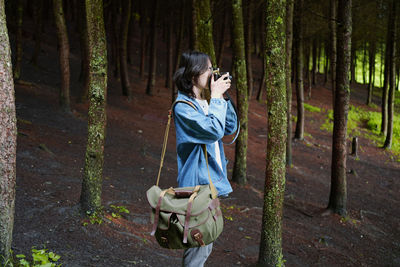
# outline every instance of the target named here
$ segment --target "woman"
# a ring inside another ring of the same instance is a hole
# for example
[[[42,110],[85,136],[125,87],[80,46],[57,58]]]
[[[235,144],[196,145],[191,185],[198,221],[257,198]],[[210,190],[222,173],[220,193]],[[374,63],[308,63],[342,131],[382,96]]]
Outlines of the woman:
[[[180,67],[174,75],[174,80],[178,89],[178,95],[176,100],[182,100],[191,102],[195,105],[196,109],[185,103],[177,103],[174,109],[174,117],[176,133],[178,169],[178,179],[179,187],[186,187],[209,183],[208,172],[202,145],[206,143],[210,175],[220,197],[226,196],[233,190],[227,178],[226,161],[221,139],[226,135],[230,135],[236,131],[237,123],[237,117],[231,102],[223,99],[223,95],[230,87],[232,82],[228,78],[228,73],[215,81],[212,74],[213,70],[209,56],[201,52],[193,51],[182,54]],[[203,247],[186,249],[183,256],[183,266],[203,266],[212,250],[212,243]],[[209,104],[204,97],[204,90],[211,90],[211,97]]]

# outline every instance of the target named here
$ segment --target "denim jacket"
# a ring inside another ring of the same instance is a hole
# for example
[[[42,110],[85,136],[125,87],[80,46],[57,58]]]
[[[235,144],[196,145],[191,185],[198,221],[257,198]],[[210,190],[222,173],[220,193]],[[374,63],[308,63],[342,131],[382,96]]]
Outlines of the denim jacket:
[[[174,110],[174,118],[176,134],[178,173],[178,181],[179,187],[185,187],[199,185],[209,184],[208,173],[202,144],[206,144],[210,174],[213,183],[218,191],[218,196],[223,196],[232,192],[232,188],[227,178],[226,160],[221,139],[226,135],[233,134],[237,128],[237,116],[231,103],[223,99],[212,98],[209,104],[208,115],[205,115],[198,102],[194,99],[179,92],[176,100],[190,101],[196,106],[197,110],[185,103],[176,103]],[[222,163],[222,171],[216,160],[215,147],[215,141],[218,141]]]

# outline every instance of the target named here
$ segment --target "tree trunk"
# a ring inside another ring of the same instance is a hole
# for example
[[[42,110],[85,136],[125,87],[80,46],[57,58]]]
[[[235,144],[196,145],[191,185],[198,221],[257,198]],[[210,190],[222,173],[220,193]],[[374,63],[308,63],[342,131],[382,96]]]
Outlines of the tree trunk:
[[[389,58],[389,84],[388,105],[387,103],[388,108],[387,131],[385,142],[383,148],[390,149],[392,144],[393,134],[394,107],[394,101],[396,82],[396,63],[395,65],[396,58],[396,54],[397,22],[396,13],[398,5],[398,0],[392,0],[391,5],[389,19],[388,30],[390,35]]]
[[[151,21],[152,25],[151,25],[150,56],[150,62],[149,69],[147,86],[146,90],[146,94],[152,96],[154,93],[155,79],[156,75],[157,53],[157,42],[156,40],[157,34],[158,6],[158,0],[154,0],[152,8],[153,8],[153,12]]]
[[[111,34],[111,51],[112,49],[111,62],[113,63],[114,69],[113,74],[115,78],[119,81],[120,81],[121,74],[120,55],[120,47],[118,35],[119,31],[118,26],[121,25],[121,15],[119,11],[120,11],[120,1],[114,1],[110,3],[112,11],[112,18],[111,25],[112,29]]]
[[[225,42],[226,30],[228,26],[228,16],[226,10],[224,10],[223,13],[223,21],[220,34],[218,34],[219,40],[217,40],[217,43],[219,43],[217,59],[217,66],[222,66],[223,55],[225,46]]]
[[[32,56],[31,61],[34,65],[37,65],[38,56],[39,56],[41,48],[42,29],[43,19],[43,0],[38,0],[34,8],[34,18],[35,30],[34,34],[35,44],[34,51]]]
[[[257,101],[261,103],[262,101],[263,92],[265,88],[265,82],[266,72],[264,56],[261,57],[263,58],[261,58],[263,62],[262,63],[262,68],[263,66],[262,72],[262,76],[260,82],[259,88],[257,96]]]
[[[16,161],[17,131],[13,76],[11,58],[11,51],[6,22],[5,7],[4,0],[0,0],[0,70],[2,82],[0,84],[0,126],[1,130],[0,135],[0,265],[3,266],[10,256],[14,219],[15,196],[16,178]]]
[[[350,71],[351,73],[350,85],[353,85],[356,81],[356,63],[357,59],[356,50],[355,44],[352,44],[351,51]]]
[[[294,0],[287,0],[286,5],[286,41],[285,45],[286,53],[285,65],[286,83],[287,105],[287,129],[286,152],[286,165],[290,167],[292,164],[292,127],[291,116],[292,96],[291,73],[291,60],[292,52],[293,30],[293,16]],[[316,65],[313,63],[313,67]]]
[[[324,85],[326,85],[328,81],[329,71],[329,43],[327,40],[325,43],[326,50],[325,48],[325,56],[324,73]]]
[[[363,80],[363,84],[366,84],[366,71],[367,59],[366,61],[367,57],[367,46],[366,42],[364,42],[363,49],[363,53],[362,70]]]
[[[213,39],[213,31],[212,25],[213,25],[210,7],[210,0],[196,0],[194,4],[195,8],[196,17],[196,33],[195,31],[196,40],[195,47],[198,51],[206,53],[210,56],[212,65],[215,66],[217,62],[216,61],[214,46]]]
[[[285,186],[285,164],[287,124],[286,88],[285,81],[286,74],[285,69],[285,24],[284,22],[286,1],[274,0],[268,0],[266,7],[266,29],[265,60],[267,68],[266,83],[267,91],[268,133],[266,162],[266,176],[265,180],[263,214],[260,247],[258,262],[259,266],[283,266],[282,241],[282,221],[283,205]]]
[[[129,27],[131,16],[131,0],[125,0],[121,2],[122,6],[122,14],[121,21],[119,45],[120,45],[119,52],[119,56],[121,80],[122,94],[128,97],[129,102],[132,98],[132,91],[130,83],[129,76],[127,56],[128,50],[127,52],[127,47]]]
[[[148,39],[149,39],[147,31],[147,24],[148,26],[147,19],[147,8],[146,3],[142,2],[141,11],[140,23],[141,33],[141,44],[140,42],[141,50],[140,69],[140,76],[142,80],[144,78],[145,70],[145,65],[147,49]]]
[[[337,0],[330,0],[330,14],[329,12],[330,18],[329,24],[330,36],[330,63],[331,73],[332,95],[332,109],[334,109],[335,101],[336,78],[336,71],[337,49],[337,36],[336,38],[337,30],[336,18],[337,8]]]
[[[22,36],[23,13],[23,0],[18,0],[17,5],[17,19],[16,46],[16,50],[15,63],[13,72],[14,80],[19,80],[21,75],[21,66],[23,53]]]
[[[382,111],[381,131],[381,135],[382,133],[385,137],[387,135],[388,121],[388,100],[390,73],[390,63],[391,59],[390,58],[391,34],[390,30],[389,30],[391,26],[390,24],[391,22],[389,18],[388,20],[388,27],[386,43],[385,52],[385,56],[384,77],[384,84],[382,90],[381,113]]]
[[[181,2],[180,10],[179,25],[179,30],[177,39],[176,44],[176,54],[174,68],[174,73],[179,67],[180,63],[180,59],[182,52],[182,47],[184,31],[185,21],[185,10],[187,1],[182,1],[184,2]],[[173,103],[175,99],[176,93],[177,95],[177,89],[175,84],[174,82],[171,92],[172,93],[171,102]]]
[[[316,59],[317,53],[317,38],[315,37],[313,38],[312,51],[312,85],[316,85],[316,65],[317,57]]]
[[[137,19],[135,12],[135,3],[134,1],[131,5],[130,16],[131,16],[130,21],[128,35],[127,52],[128,62],[130,65],[134,65],[133,52],[136,48],[134,42],[134,37]]]
[[[250,100],[253,94],[253,85],[254,87],[252,68],[252,27],[253,11],[254,13],[253,6],[253,0],[245,0],[247,3],[247,7],[245,7],[246,14],[245,19],[245,29],[244,33],[245,39],[245,43],[246,65],[247,81],[248,93],[249,98]]]
[[[248,95],[245,53],[244,28],[243,23],[242,0],[232,0],[232,21],[233,37],[234,73],[235,81],[236,83],[239,118],[240,122],[240,133],[236,141],[235,160],[233,169],[232,180],[241,185],[247,184],[247,151],[248,129],[247,127],[248,123]]]
[[[295,40],[296,52],[296,84],[297,106],[297,120],[295,134],[295,139],[303,140],[304,136],[304,94],[303,71],[303,65],[304,67],[303,58],[303,39],[302,18],[303,0],[298,0],[295,4],[295,28],[297,32]]]
[[[54,17],[57,30],[57,34],[60,65],[61,78],[60,99],[60,105],[63,110],[70,113],[70,77],[69,54],[69,45],[67,29],[63,9],[63,0],[53,0],[53,5]]]
[[[347,212],[346,210],[347,196],[346,173],[347,143],[346,145],[347,135],[347,123],[350,93],[349,79],[348,75],[350,66],[351,54],[352,14],[351,12],[352,0],[338,0],[338,23],[337,44],[338,48],[337,59],[337,79],[336,94],[334,112],[334,125],[333,134],[332,153],[331,176],[331,186],[328,209],[333,212],[345,216]]]
[[[89,97],[88,128],[88,135],[85,159],[84,175],[81,193],[80,202],[84,210],[88,212],[92,212],[101,209],[101,203],[102,181],[103,170],[106,118],[107,72],[107,60],[106,39],[103,14],[103,0],[86,0],[86,18],[88,38],[90,78]]]
[[[80,1],[79,6],[79,23],[80,25],[79,30],[80,40],[81,62],[81,68],[79,80],[83,82],[83,87],[82,92],[80,98],[80,102],[84,103],[88,101],[89,81],[89,65],[88,46],[87,35],[86,14],[85,1]]]
[[[369,48],[369,73],[368,92],[367,103],[365,104],[369,105],[372,103],[372,99],[374,84],[375,63],[375,58],[376,48],[375,41],[374,41],[370,43]]]
[[[311,77],[310,68],[310,64],[311,48],[308,42],[304,42],[306,46],[305,53],[306,54],[305,57],[306,61],[305,64],[305,68],[307,84],[306,90],[307,94],[307,99],[310,99],[311,97]]]
[[[166,67],[166,76],[165,87],[171,90],[173,90],[172,80],[173,70],[173,30],[174,26],[171,18],[169,18],[167,24],[167,55],[166,60],[167,58]]]

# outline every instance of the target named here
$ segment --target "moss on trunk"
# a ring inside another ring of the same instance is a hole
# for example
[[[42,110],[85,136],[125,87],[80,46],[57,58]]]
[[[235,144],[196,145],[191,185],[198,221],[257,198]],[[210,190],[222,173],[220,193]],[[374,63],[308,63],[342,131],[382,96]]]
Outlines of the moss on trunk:
[[[266,170],[262,226],[259,257],[258,262],[260,266],[283,266],[282,241],[282,214],[285,185],[285,164],[286,148],[287,126],[287,112],[285,58],[285,15],[286,1],[278,0],[269,0],[266,5],[266,31],[265,54],[266,78],[268,119],[268,136],[266,162]]]
[[[88,37],[89,59],[89,101],[88,124],[88,136],[85,160],[84,175],[81,194],[81,204],[84,210],[89,211],[94,211],[101,208],[102,175],[103,171],[104,151],[106,120],[106,102],[107,80],[107,61],[106,40],[103,15],[103,4],[102,0],[86,0],[86,17]]]
[[[196,21],[195,26],[196,31],[195,32],[195,49],[199,51],[203,52],[209,55],[211,59],[213,66],[216,66],[216,59],[213,40],[213,29],[212,25],[213,25],[212,17],[210,7],[210,0],[194,0],[195,17]]]
[[[13,74],[11,65],[11,53],[6,22],[5,9],[4,0],[0,0],[0,70],[2,82],[0,84],[0,148],[0,264],[2,267],[2,260],[7,261],[11,247],[14,218],[15,194],[16,172],[16,140],[17,134],[14,89]]]

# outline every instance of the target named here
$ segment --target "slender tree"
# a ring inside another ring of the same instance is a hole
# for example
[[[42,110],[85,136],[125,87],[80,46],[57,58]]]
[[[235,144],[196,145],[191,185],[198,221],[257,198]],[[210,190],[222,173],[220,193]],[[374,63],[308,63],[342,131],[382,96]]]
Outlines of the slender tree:
[[[148,39],[149,41],[148,28],[148,9],[146,3],[147,2],[140,2],[141,6],[140,10],[141,10],[140,22],[141,36],[141,44],[140,42],[141,49],[140,70],[140,76],[143,80],[144,77],[145,71],[145,65],[147,49]]]
[[[253,5],[254,7],[254,1],[252,0],[245,0],[246,3],[247,1],[247,7],[244,8],[246,14],[245,17],[245,29],[244,33],[245,39],[245,46],[246,64],[247,82],[248,92],[249,98],[251,98],[253,94],[253,88],[254,84],[253,80],[252,61],[252,27],[252,23],[254,10]]]
[[[295,23],[296,35],[295,39],[296,59],[296,85],[297,107],[297,118],[295,134],[294,138],[301,140],[304,138],[304,119],[305,121],[304,112],[304,94],[303,71],[303,65],[304,67],[303,58],[303,31],[302,27],[303,19],[302,11],[304,2],[304,0],[297,0],[295,3]]]
[[[86,14],[85,1],[79,1],[78,10],[79,8],[79,25],[80,23],[79,31],[80,41],[81,63],[81,69],[79,79],[79,81],[83,81],[83,85],[82,92],[80,98],[80,102],[87,102],[88,98],[89,84],[89,65],[88,46],[87,35]]]
[[[336,20],[337,6],[337,0],[330,0],[329,13],[330,18],[329,19],[329,26],[330,48],[330,64],[331,74],[332,96],[332,110],[336,102],[335,101],[336,78],[336,71],[337,49],[337,36],[336,38],[337,32]]]
[[[32,56],[31,61],[34,65],[38,65],[37,64],[38,57],[40,53],[42,35],[43,15],[43,0],[39,0],[35,2],[34,13],[34,18],[35,30],[34,34],[35,44],[34,51]]]
[[[346,168],[347,148],[346,144],[347,134],[347,121],[350,95],[349,74],[351,55],[352,14],[351,10],[352,6],[352,0],[338,0],[338,10],[337,55],[337,69],[334,114],[334,124],[333,133],[332,152],[331,175],[331,187],[328,208],[329,211],[342,215],[346,215],[347,192],[346,177]]]
[[[0,0],[0,71],[1,75],[0,92],[0,146],[0,266],[8,260],[10,253],[14,220],[15,193],[16,177],[16,141],[17,137],[16,118],[14,90],[13,74],[11,66],[11,53],[6,21],[4,0]]]
[[[70,77],[69,54],[69,45],[67,29],[65,20],[64,16],[63,5],[63,0],[53,0],[53,10],[55,22],[57,30],[57,35],[59,51],[60,70],[61,74],[60,101],[60,105],[63,110],[69,112],[70,110]]]
[[[388,109],[387,132],[385,141],[383,147],[387,149],[391,148],[393,135],[393,130],[394,108],[394,95],[396,84],[396,63],[395,65],[396,57],[396,43],[397,33],[396,35],[397,29],[397,16],[396,12],[398,7],[398,0],[391,0],[390,8],[389,23],[389,28],[388,28],[390,36],[389,57],[389,84],[388,105],[387,103]]]
[[[293,40],[293,16],[294,0],[287,0],[286,5],[286,44],[285,42],[286,56],[285,68],[286,74],[286,83],[287,105],[287,129],[286,152],[286,165],[291,167],[292,163],[292,122],[291,116],[292,96],[291,73],[292,42]]]
[[[89,89],[88,135],[85,159],[84,176],[82,186],[80,201],[82,208],[86,211],[94,211],[101,208],[102,174],[103,173],[104,151],[106,120],[106,109],[107,73],[107,60],[106,39],[103,14],[103,0],[86,0],[86,18],[88,38],[88,46],[89,66],[90,70],[89,75],[90,82]]]
[[[242,5],[242,0],[232,0],[233,36],[234,68],[234,75],[236,83],[238,107],[241,130],[236,143],[235,159],[232,179],[239,184],[243,185],[247,183],[247,150],[248,128],[247,129],[248,121],[248,96],[247,79],[246,68],[244,36]]]
[[[210,7],[210,0],[194,0],[194,5],[196,24],[195,22],[196,27],[195,36],[196,40],[195,45],[195,49],[205,53],[209,55],[211,59],[213,66],[217,65],[216,59],[213,40],[213,24]]]
[[[375,41],[372,41],[369,46],[368,55],[369,53],[369,73],[368,92],[367,103],[365,104],[370,105],[372,102],[372,96],[374,85],[375,64],[375,58],[376,48]]]
[[[150,43],[151,41],[150,48],[150,61],[147,86],[146,91],[147,96],[148,95],[153,95],[154,93],[155,79],[156,75],[157,53],[157,44],[156,39],[157,35],[157,31],[158,9],[158,0],[154,0],[153,5],[151,24],[151,37]]]
[[[23,13],[24,10],[23,1],[24,0],[18,0],[17,3],[17,22],[16,43],[16,54],[15,58],[16,58],[14,67],[13,74],[15,80],[19,80],[21,75],[21,66],[23,53],[22,36]]]
[[[267,100],[268,122],[268,132],[266,163],[266,171],[263,214],[260,248],[258,263],[261,266],[283,266],[282,241],[282,217],[285,186],[285,163],[287,128],[287,113],[285,58],[285,18],[286,0],[268,0],[266,6],[266,36],[265,49]]]
[[[132,99],[132,91],[129,78],[128,63],[128,50],[127,52],[128,36],[129,27],[131,16],[131,0],[123,0],[122,3],[122,14],[120,32],[119,39],[120,37],[119,44],[120,48],[119,49],[119,54],[120,70],[121,80],[122,94],[128,97],[128,101]]]

